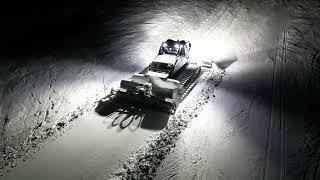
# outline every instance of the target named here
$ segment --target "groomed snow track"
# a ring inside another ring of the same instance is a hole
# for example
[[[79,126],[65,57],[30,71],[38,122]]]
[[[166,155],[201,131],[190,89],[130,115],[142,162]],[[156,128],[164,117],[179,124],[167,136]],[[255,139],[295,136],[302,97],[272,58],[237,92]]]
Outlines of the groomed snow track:
[[[175,147],[176,142],[179,138],[179,136],[192,120],[198,116],[204,106],[213,96],[208,94],[213,94],[215,87],[219,85],[224,75],[222,71],[216,67],[212,69],[202,68],[204,70],[200,73],[200,77],[195,81],[186,85],[185,92],[188,92],[198,84],[198,85],[191,94],[187,102],[183,102],[183,107],[179,108],[175,115],[171,116],[165,129],[158,134],[147,139],[147,144],[142,146],[135,152],[130,155],[125,163],[118,169],[110,175],[109,179],[151,179],[155,178],[157,168],[159,167],[163,159],[170,153],[171,149]],[[197,68],[191,72],[197,72]],[[196,75],[199,73],[191,73]]]

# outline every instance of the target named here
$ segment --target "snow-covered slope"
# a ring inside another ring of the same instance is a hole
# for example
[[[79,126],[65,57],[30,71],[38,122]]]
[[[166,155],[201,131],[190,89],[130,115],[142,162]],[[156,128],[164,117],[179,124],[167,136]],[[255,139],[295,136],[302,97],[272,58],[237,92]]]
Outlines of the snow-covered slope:
[[[272,179],[319,179],[317,152],[319,145],[319,128],[318,118],[315,107],[319,105],[319,59],[318,55],[319,49],[319,30],[316,24],[319,4],[310,2],[288,3],[284,2],[280,4],[270,4],[264,5],[266,12],[260,9],[261,5],[247,4],[248,10],[241,18],[240,26],[230,31],[241,32],[241,24],[248,27],[245,33],[261,34],[259,38],[255,40],[253,36],[248,36],[248,41],[259,50],[253,49],[247,56],[238,56],[238,60],[226,70],[227,74],[220,85],[215,91],[216,98],[208,105],[198,118],[191,123],[177,143],[177,147],[172,152],[163,162],[157,173],[156,179]]]
[[[138,165],[132,157],[140,156],[138,159],[158,158],[153,154],[141,154],[141,150],[159,141],[162,133],[176,131],[165,130],[166,125],[174,125],[175,119],[147,111],[143,117],[138,114],[136,119],[124,112],[105,118],[103,113],[98,114],[94,112],[99,101],[111,87],[147,65],[155,56],[162,41],[169,38],[190,40],[192,44],[192,57],[194,61],[213,60],[220,64],[239,60],[226,69],[227,74],[218,88],[208,82],[205,86],[207,95],[212,98],[195,113],[190,109],[191,116],[183,121],[182,135],[171,139],[170,147],[151,169],[156,169],[157,173],[149,171],[141,173],[148,163],[136,169],[128,169],[114,173],[122,177],[131,177],[139,175],[161,179],[175,178],[180,179],[210,179],[214,178],[227,179],[284,179],[319,179],[319,122],[317,121],[319,102],[319,43],[319,3],[315,1],[276,1],[270,0],[253,2],[244,0],[210,1],[173,0],[169,1],[158,0],[154,1],[130,0],[119,2],[111,12],[108,3],[102,4],[94,16],[97,20],[79,25],[79,33],[68,33],[53,48],[41,43],[29,48],[33,54],[23,57],[7,53],[0,67],[0,169],[2,174],[11,169],[4,178],[9,179],[26,176],[32,179],[41,179],[104,178],[124,163]],[[22,163],[28,159],[29,154],[41,144],[45,146],[34,160]],[[72,171],[69,175],[53,173],[71,167]],[[191,102],[208,96],[189,96]],[[151,143],[143,143],[152,134]],[[107,128],[98,128],[108,122]],[[48,139],[57,139],[48,145]],[[49,167],[43,172],[40,167]],[[56,163],[50,163],[51,159],[56,159]],[[57,156],[51,154],[58,151]],[[64,129],[71,129],[64,133]]]

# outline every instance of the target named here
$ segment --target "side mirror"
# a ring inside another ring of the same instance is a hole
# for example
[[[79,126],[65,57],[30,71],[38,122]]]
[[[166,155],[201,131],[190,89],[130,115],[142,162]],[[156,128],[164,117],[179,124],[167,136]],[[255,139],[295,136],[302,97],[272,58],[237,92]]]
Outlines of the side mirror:
[[[189,47],[191,48],[191,43],[189,43]]]

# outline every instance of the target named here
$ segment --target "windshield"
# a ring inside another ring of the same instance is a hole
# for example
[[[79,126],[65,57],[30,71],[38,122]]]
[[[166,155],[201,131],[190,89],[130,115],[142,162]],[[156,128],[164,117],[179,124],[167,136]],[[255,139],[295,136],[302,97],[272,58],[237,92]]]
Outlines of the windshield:
[[[173,69],[173,65],[171,64],[164,63],[158,62],[152,62],[149,66],[149,70],[157,72],[163,72],[168,73]]]
[[[164,54],[172,54],[177,55],[180,47],[180,44],[176,43],[178,42],[172,41],[167,41],[165,42],[161,45],[158,55],[159,53],[159,55]]]

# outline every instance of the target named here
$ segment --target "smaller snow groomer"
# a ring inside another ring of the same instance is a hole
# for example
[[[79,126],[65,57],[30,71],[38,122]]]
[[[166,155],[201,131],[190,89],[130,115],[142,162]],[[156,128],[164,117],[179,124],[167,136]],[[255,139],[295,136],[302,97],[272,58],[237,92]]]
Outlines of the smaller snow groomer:
[[[139,73],[132,76],[130,79],[121,81],[120,86],[117,90],[112,90],[110,98],[114,100],[125,101],[124,103],[134,102],[135,103],[140,103],[144,105],[157,107],[171,114],[174,114],[178,105],[185,88],[197,78],[201,71],[200,67],[194,64],[189,64],[189,52],[191,47],[191,43],[187,41],[181,40],[174,41],[174,40],[169,39],[162,43],[157,56],[153,60],[148,67]]]

